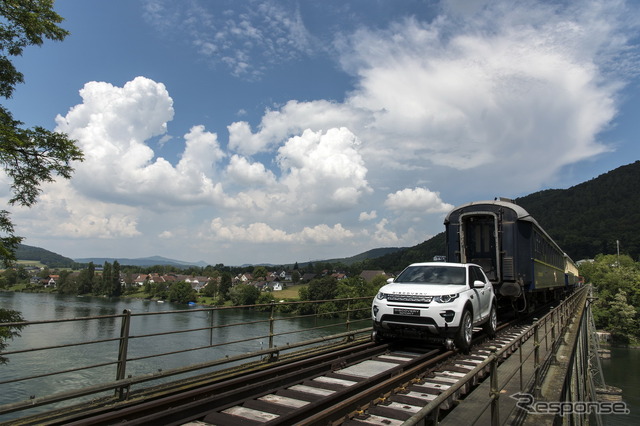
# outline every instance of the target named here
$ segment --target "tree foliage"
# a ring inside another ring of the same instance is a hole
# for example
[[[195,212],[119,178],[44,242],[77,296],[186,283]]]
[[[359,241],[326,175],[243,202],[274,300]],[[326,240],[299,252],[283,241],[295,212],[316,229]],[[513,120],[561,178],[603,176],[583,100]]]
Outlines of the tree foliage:
[[[196,291],[192,288],[190,284],[184,281],[180,281],[172,284],[169,288],[168,297],[169,301],[185,304],[189,302],[194,302],[197,300],[197,296]]]
[[[640,341],[640,265],[632,260],[630,256],[598,255],[593,262],[584,263],[580,267],[580,274],[584,277],[585,281],[593,284],[598,298],[593,308],[594,317],[597,327],[611,332],[614,341],[625,343]]]
[[[336,278],[330,276],[326,276],[321,278],[312,280],[309,284],[307,291],[307,300],[330,300],[336,298],[338,293],[338,283]]]
[[[42,127],[24,128],[22,122],[14,118],[8,109],[0,105],[0,164],[11,181],[12,197],[8,203],[31,207],[36,202],[43,182],[53,182],[55,175],[69,179],[73,171],[72,161],[82,161],[83,153],[66,134],[48,131]],[[24,75],[13,66],[12,58],[22,55],[24,48],[33,45],[42,45],[45,39],[61,41],[68,35],[67,31],[57,25],[64,19],[53,11],[53,0],[14,0],[0,2],[0,14],[3,18],[0,22],[0,96],[8,99],[12,97],[16,85],[24,82]],[[6,263],[15,260],[15,249],[21,238],[15,235],[13,225],[6,210],[1,210],[0,215],[0,231],[3,235],[0,239],[0,256]]]
[[[23,322],[24,320],[19,312],[11,310],[0,309],[0,353],[6,348],[7,344],[7,340],[20,336],[19,331],[24,327],[20,326],[16,326],[10,327],[1,325],[3,323],[14,323]],[[0,356],[0,364],[4,364],[9,360],[5,357]]]
[[[616,241],[620,241],[620,249],[622,253],[630,255],[632,259],[640,260],[640,194],[637,189],[637,185],[640,180],[640,160],[634,163],[620,167],[591,180],[565,190],[545,190],[517,199],[516,202],[527,210],[566,253],[576,260],[591,258],[600,253],[615,253],[617,249]]]
[[[238,306],[245,305],[251,305],[256,303],[260,295],[260,290],[255,287],[256,286],[245,284],[238,284],[230,289],[229,293],[229,297],[234,305]]]

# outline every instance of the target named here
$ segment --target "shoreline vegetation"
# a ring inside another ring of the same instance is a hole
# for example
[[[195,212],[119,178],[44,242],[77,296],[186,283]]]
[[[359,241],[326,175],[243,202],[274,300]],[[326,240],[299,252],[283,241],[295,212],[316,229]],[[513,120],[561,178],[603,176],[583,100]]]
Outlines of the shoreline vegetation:
[[[118,298],[155,301],[167,301],[166,298],[155,296],[149,296],[141,287],[140,291],[134,292],[127,292],[118,296],[113,296],[90,294],[76,295],[80,297],[86,296],[89,297]],[[307,288],[309,284],[295,284],[289,286],[285,289],[271,293],[277,301],[300,301],[299,290],[302,288]],[[37,293],[62,294],[54,288],[46,288],[38,287],[24,283],[20,283],[7,288],[0,288],[0,292],[4,291],[8,292]],[[198,295],[197,300],[193,301],[198,305],[207,307],[224,306],[234,306],[232,302],[228,300],[223,304],[217,303],[216,298],[210,296]],[[174,302],[172,303],[185,304],[187,303]]]

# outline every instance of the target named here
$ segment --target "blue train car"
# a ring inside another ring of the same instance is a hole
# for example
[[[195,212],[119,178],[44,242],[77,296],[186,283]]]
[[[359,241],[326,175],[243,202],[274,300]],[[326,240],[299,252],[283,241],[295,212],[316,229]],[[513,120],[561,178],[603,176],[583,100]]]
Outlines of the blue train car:
[[[530,308],[539,300],[546,300],[550,297],[557,297],[556,292],[566,290],[576,284],[577,270],[574,263],[560,248],[527,211],[510,200],[498,199],[492,201],[471,202],[455,208],[445,218],[447,257],[450,262],[468,262],[480,265],[502,298],[520,302],[518,310]]]

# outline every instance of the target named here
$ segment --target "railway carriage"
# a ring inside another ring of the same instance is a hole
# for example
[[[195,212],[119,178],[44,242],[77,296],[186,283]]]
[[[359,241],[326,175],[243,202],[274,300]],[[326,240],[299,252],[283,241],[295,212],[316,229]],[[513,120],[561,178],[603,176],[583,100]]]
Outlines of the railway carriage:
[[[455,208],[445,218],[447,258],[449,262],[474,263],[480,265],[494,286],[504,305],[504,301],[511,301],[518,311],[524,311],[532,308],[538,302],[554,298],[576,284],[578,275],[576,266],[527,211],[510,200],[498,199],[492,201],[471,202]]]

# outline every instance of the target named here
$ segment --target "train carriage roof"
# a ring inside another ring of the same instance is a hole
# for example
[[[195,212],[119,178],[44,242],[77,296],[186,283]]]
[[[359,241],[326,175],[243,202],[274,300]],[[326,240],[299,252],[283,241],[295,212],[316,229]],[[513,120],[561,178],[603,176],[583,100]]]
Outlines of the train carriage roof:
[[[538,223],[524,208],[511,201],[507,201],[503,199],[495,199],[497,200],[476,201],[457,206],[448,213],[444,221],[445,226],[450,222],[450,216],[455,213],[468,207],[475,206],[486,205],[499,206],[513,211],[516,215],[517,220],[530,222],[542,232],[563,254],[567,259],[573,263],[571,259],[557,244]]]
[[[464,204],[456,207],[449,212],[446,217],[444,223],[448,223],[451,215],[458,211],[466,208],[471,206],[482,205],[491,205],[498,206],[512,210],[516,214],[517,220],[521,220],[528,221],[535,223],[539,228],[540,226],[537,222],[525,209],[518,205],[512,202],[501,200],[489,200],[485,201],[477,201]]]

